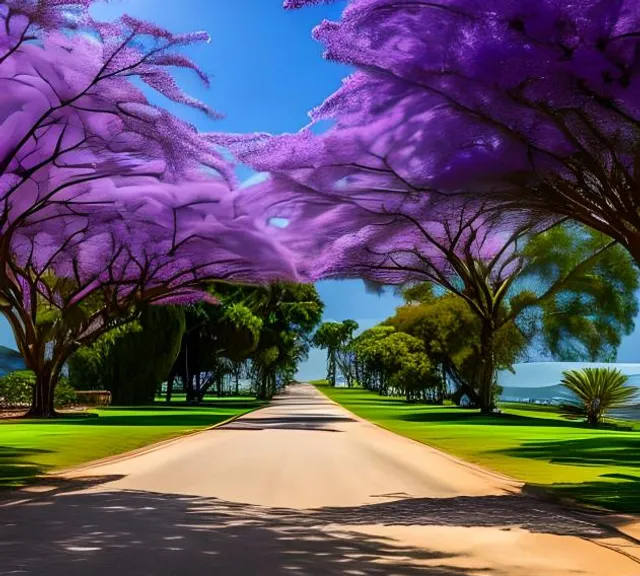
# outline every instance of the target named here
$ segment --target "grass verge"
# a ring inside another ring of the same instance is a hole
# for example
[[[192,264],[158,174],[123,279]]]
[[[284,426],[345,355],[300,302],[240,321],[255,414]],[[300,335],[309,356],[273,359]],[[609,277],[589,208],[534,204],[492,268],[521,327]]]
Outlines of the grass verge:
[[[501,416],[485,416],[452,406],[431,406],[405,403],[402,399],[383,397],[363,389],[331,388],[322,381],[313,383],[330,398],[354,413],[399,434],[433,446],[477,464],[520,480],[530,485],[549,490],[557,495],[574,498],[585,503],[623,512],[640,512],[640,422],[612,422],[600,429],[589,428],[580,422],[565,419],[550,407],[503,404]]]
[[[41,420],[10,420],[0,421],[0,488],[18,488],[33,482],[41,474],[120,454],[196,430],[212,426],[229,418],[240,415],[260,407],[264,404],[246,397],[238,398],[229,397],[218,399],[200,406],[191,406],[176,404],[128,408],[117,407],[93,410],[93,417],[82,416],[64,417],[49,421]]]

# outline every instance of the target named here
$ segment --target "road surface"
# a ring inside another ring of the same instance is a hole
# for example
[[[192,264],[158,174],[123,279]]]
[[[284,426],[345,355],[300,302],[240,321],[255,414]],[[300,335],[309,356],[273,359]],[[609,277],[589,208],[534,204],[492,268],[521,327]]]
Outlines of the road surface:
[[[266,408],[246,416],[222,428],[190,436],[146,453],[67,474],[58,489],[0,509],[0,575],[190,575],[411,576],[639,576],[640,571],[635,544],[585,519],[519,494],[516,484],[364,422],[327,400],[310,385],[295,385]]]

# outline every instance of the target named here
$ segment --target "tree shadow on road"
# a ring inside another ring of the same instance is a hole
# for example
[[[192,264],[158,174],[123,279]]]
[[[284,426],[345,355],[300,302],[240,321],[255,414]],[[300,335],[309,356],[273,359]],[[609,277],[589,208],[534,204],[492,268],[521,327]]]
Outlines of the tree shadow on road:
[[[537,533],[586,537],[604,536],[611,532],[607,529],[591,522],[578,519],[572,514],[567,515],[561,508],[521,494],[507,494],[505,495],[471,496],[462,496],[447,498],[412,498],[364,506],[345,508],[325,508],[317,511],[315,516],[325,522],[355,525],[379,524],[393,526],[499,527],[503,529],[523,528],[530,532]]]
[[[133,574],[244,575],[278,576],[292,574],[307,576],[347,575],[388,576],[467,576],[474,572],[455,566],[455,557],[438,552],[409,547],[389,538],[330,528],[313,515],[291,510],[268,510],[253,506],[200,498],[139,492],[114,492],[110,493],[84,493],[39,499],[29,504],[0,511],[0,574],[46,574],[54,576]]]
[[[331,424],[342,424],[355,422],[354,418],[338,416],[308,415],[303,415],[299,416],[263,417],[257,417],[253,416],[249,418],[238,420],[231,424],[224,427],[225,430],[291,430],[320,431],[339,432],[340,430],[330,427]]]
[[[213,499],[135,491],[50,493],[24,505],[0,510],[0,574],[44,574],[55,576],[132,574],[245,575],[359,576],[470,576],[481,573],[487,576],[499,575],[485,566],[469,567],[468,559],[429,548],[429,542],[415,548],[369,528],[373,526],[473,526],[509,528],[522,527],[533,532],[590,537],[606,535],[606,531],[591,524],[558,514],[556,510],[526,497],[513,495],[438,499],[409,499],[370,505],[302,511],[262,507]],[[96,483],[107,479],[93,478],[88,481]],[[77,480],[75,489],[83,484]]]

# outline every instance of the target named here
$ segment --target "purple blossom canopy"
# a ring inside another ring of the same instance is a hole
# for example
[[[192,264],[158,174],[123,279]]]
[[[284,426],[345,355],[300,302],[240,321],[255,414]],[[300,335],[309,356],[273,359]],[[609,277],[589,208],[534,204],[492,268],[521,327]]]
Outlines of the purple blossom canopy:
[[[311,115],[313,124],[297,134],[274,137],[260,135],[231,142],[241,160],[273,176],[267,187],[276,211],[296,213],[328,227],[315,229],[318,243],[335,241],[384,219],[385,215],[407,211],[424,223],[451,217],[460,196],[522,212],[571,216],[615,238],[640,257],[640,0],[351,0],[339,22],[322,22],[313,35],[326,46],[325,57],[354,66],[357,71]],[[288,0],[284,7],[293,8],[328,2]],[[331,127],[317,136],[310,128],[328,120]],[[297,231],[292,221],[289,233]]]
[[[24,307],[37,293],[58,307],[70,306],[109,285],[113,301],[145,299],[161,303],[191,301],[200,294],[202,281],[219,279],[254,282],[298,278],[290,251],[277,242],[269,225],[240,192],[233,192],[233,168],[222,156],[212,138],[151,103],[131,79],[138,79],[170,99],[216,115],[208,106],[183,93],[168,68],[192,69],[206,84],[208,78],[196,65],[178,52],[182,46],[208,38],[203,34],[175,35],[159,27],[125,16],[113,23],[96,23],[88,13],[91,1],[38,0],[0,1],[0,227],[1,273],[17,287]],[[73,280],[76,290],[63,301],[43,280],[49,274]]]

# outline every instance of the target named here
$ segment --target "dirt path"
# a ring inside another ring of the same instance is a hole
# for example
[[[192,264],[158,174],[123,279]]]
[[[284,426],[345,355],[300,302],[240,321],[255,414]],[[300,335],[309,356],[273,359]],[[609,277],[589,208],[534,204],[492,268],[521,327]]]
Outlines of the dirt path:
[[[70,480],[91,484],[91,488],[49,496],[0,510],[0,575],[9,574],[188,574],[281,575],[490,576],[640,575],[640,564],[626,555],[640,555],[635,545],[577,516],[518,494],[518,486],[507,479],[486,472],[357,419],[306,384],[292,387],[270,406],[216,430],[198,434],[148,453],[68,475]]]

